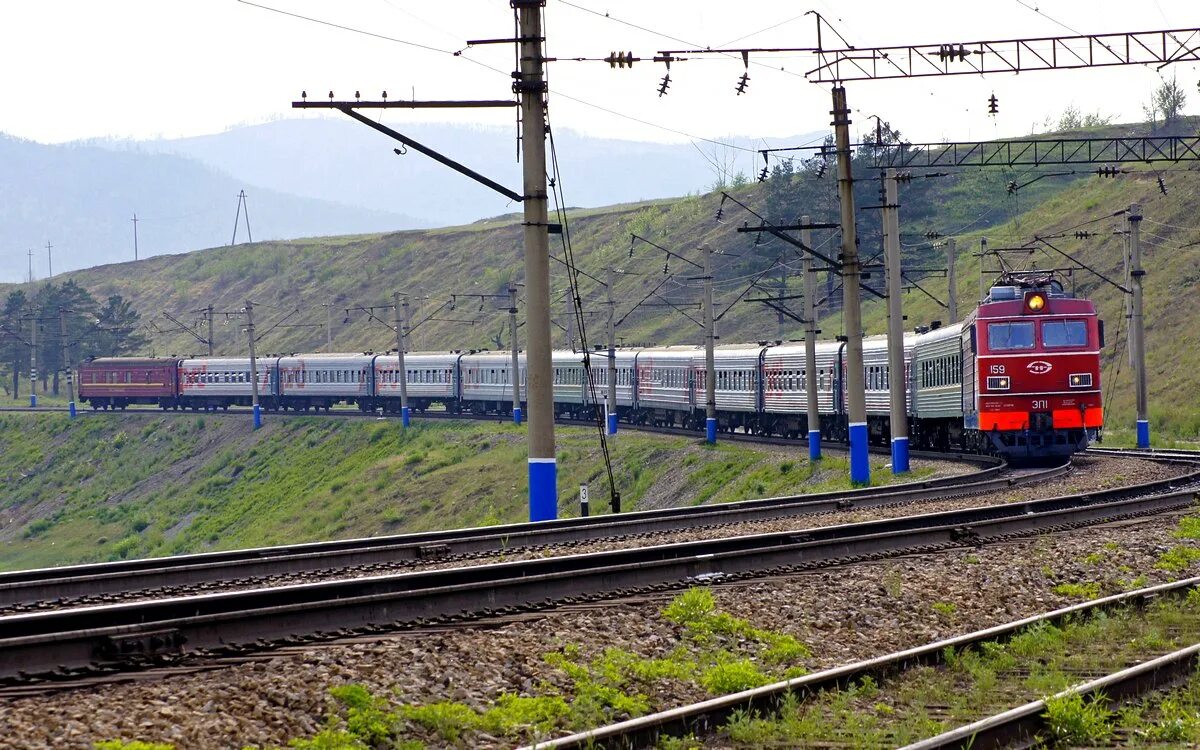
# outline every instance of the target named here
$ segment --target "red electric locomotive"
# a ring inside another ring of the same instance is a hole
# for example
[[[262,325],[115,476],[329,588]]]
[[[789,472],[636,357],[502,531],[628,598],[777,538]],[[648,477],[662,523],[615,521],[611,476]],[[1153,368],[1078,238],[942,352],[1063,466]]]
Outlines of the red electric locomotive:
[[[83,363],[79,368],[79,400],[90,404],[93,409],[124,408],[131,404],[150,404],[169,409],[178,403],[178,358],[116,358],[97,358]]]
[[[1070,455],[1085,448],[1098,434],[1104,422],[1100,384],[1100,350],[1103,346],[1103,326],[1091,301],[1073,298],[1053,276],[1045,272],[1007,274],[963,324],[963,406],[966,447],[1015,459]]]

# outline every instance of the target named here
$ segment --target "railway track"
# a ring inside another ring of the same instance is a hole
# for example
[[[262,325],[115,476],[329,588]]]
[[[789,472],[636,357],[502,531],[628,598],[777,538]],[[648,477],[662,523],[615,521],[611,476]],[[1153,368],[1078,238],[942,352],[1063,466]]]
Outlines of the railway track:
[[[0,617],[0,679],[9,684],[36,679],[73,680],[101,673],[171,664],[190,653],[196,658],[212,658],[327,639],[536,610],[560,604],[674,589],[707,581],[728,581],[916,552],[932,552],[1189,507],[1200,487],[1200,471],[1184,477],[1081,495],[811,529],[801,532],[762,534],[587,554],[265,588],[110,605],[79,607]]]
[[[1018,633],[1046,625],[1059,625],[1104,611],[1127,607],[1141,607],[1167,597],[1181,597],[1200,587],[1200,576],[1098,599],[916,647],[817,672],[792,679],[537,743],[538,750],[565,750],[577,748],[625,748],[654,746],[660,737],[691,735],[697,737],[711,736],[731,717],[741,712],[769,714],[789,695],[804,700],[826,691],[837,691],[868,679],[879,681],[918,665],[944,664],[946,654],[978,649],[982,644],[1005,641]],[[904,750],[946,750],[953,748],[1029,747],[1045,726],[1046,700],[1037,700],[907,746]],[[1076,694],[1091,698],[1102,693],[1108,700],[1125,699],[1191,677],[1200,661],[1200,644],[1195,644],[1077,685],[1048,698],[1052,700]],[[531,745],[520,750],[534,750]]]
[[[655,538],[685,530],[732,528],[745,523],[917,503],[928,500],[962,497],[1041,482],[1068,472],[1069,464],[1036,470],[1014,471],[999,464],[973,473],[885,487],[779,497],[725,504],[631,512],[625,514],[376,537],[29,570],[0,573],[0,612],[24,606],[59,606],[62,602],[101,603],[131,592],[155,592],[158,596],[198,592],[186,588],[236,583],[243,584],[320,571],[327,575],[351,568],[380,572],[414,565],[476,561],[501,554],[571,548],[589,542],[618,538],[638,538],[652,544]]]

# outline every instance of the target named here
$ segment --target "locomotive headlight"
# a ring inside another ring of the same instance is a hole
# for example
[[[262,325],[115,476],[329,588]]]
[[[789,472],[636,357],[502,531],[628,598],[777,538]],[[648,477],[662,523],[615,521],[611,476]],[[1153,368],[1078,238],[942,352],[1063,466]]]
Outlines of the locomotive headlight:
[[[1078,388],[1091,387],[1093,381],[1091,373],[1081,373],[1079,374],[1071,374],[1069,377],[1069,385],[1073,388]]]
[[[991,376],[987,378],[986,384],[989,391],[1010,390],[1010,378],[1007,376]]]
[[[1044,295],[1040,293],[1034,293],[1027,296],[1026,301],[1026,308],[1028,311],[1036,313],[1044,310],[1046,303],[1046,299]]]

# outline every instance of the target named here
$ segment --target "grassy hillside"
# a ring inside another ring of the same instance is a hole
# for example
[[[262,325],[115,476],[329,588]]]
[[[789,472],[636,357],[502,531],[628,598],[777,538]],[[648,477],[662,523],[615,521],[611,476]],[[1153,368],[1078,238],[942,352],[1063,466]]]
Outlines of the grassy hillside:
[[[260,431],[249,431],[245,417],[200,416],[171,418],[148,412],[90,416],[71,422],[62,414],[7,414],[0,421],[0,570],[17,568],[521,521],[528,519],[524,429],[507,424],[429,421],[402,432],[396,422],[322,418],[268,419]],[[713,448],[685,439],[627,433],[612,442],[615,474],[625,510],[818,491],[846,485],[847,465],[834,455],[814,472],[796,449],[762,449],[724,444]],[[560,515],[577,515],[576,486],[589,483],[595,513],[607,512],[607,486],[593,429],[559,428]],[[891,480],[881,461],[873,468],[877,483]],[[918,467],[915,478],[931,470]]]
[[[506,323],[500,300],[460,298],[455,308],[442,307],[451,293],[497,294],[523,274],[520,218],[514,215],[457,228],[247,245],[107,266],[70,274],[97,296],[120,292],[163,329],[175,328],[161,316],[162,310],[195,321],[187,312],[211,303],[219,310],[239,310],[249,298],[257,303],[263,352],[325,349],[326,306],[331,306],[334,350],[381,350],[394,346],[394,333],[360,312],[343,313],[344,308],[386,304],[395,288],[412,293],[413,349],[496,348],[495,336]],[[1192,214],[1200,177],[1181,165],[1163,173],[1170,194],[1160,194],[1151,171],[1102,180],[1081,167],[1074,174],[1036,180],[1045,170],[962,171],[934,179],[914,179],[901,188],[901,223],[908,267],[942,265],[942,251],[923,241],[926,232],[958,237],[959,310],[968,311],[978,299],[978,238],[988,236],[992,247],[1019,245],[1036,233],[1055,233],[1141,201],[1145,211],[1148,344],[1156,422],[1181,438],[1200,434],[1200,413],[1192,396],[1200,382],[1193,330],[1200,318],[1194,293],[1199,246],[1182,247],[1200,239]],[[765,276],[755,290],[747,287],[760,271],[780,258],[791,273],[799,267],[797,255],[779,239],[755,245],[752,236],[735,230],[758,219],[715,193],[678,199],[571,212],[570,232],[576,257],[583,271],[601,279],[609,265],[623,269],[616,282],[620,340],[632,344],[701,343],[702,330],[682,312],[699,319],[700,271],[674,258],[665,264],[672,277],[664,282],[664,254],[644,243],[630,244],[632,232],[697,260],[702,246],[714,247],[719,311],[729,308],[717,330],[723,343],[775,339],[778,333],[775,313],[756,303],[734,301],[776,290],[778,269]],[[731,190],[735,197],[776,221],[791,221],[804,212],[817,221],[836,221],[837,207],[831,168],[821,179],[812,163],[763,182]],[[1110,423],[1131,423],[1130,367],[1116,365],[1125,355],[1120,292],[1080,269],[1075,276],[1080,294],[1096,297],[1108,323],[1107,384],[1113,384]],[[1051,240],[1109,277],[1120,279],[1121,238],[1111,233],[1120,223],[1114,220],[1085,225],[1096,236]],[[589,311],[589,342],[599,343],[603,334],[603,288],[585,276],[583,294]],[[945,311],[915,289],[904,296],[909,326],[947,317]],[[240,354],[246,350],[239,320],[217,317],[217,353]],[[879,212],[865,208],[859,214],[860,249],[866,259],[879,252]],[[203,347],[186,333],[168,331],[154,336],[154,353],[196,353]],[[841,334],[840,291],[830,285],[832,302],[824,308],[823,336]],[[873,173],[859,167],[856,199],[862,208],[879,202]],[[565,268],[552,262],[556,323],[565,324]],[[866,328],[870,334],[884,331],[883,304],[866,295]],[[1047,250],[1017,261],[1061,268],[1069,262]],[[823,231],[813,241],[836,254],[837,234]],[[945,295],[945,280],[931,277],[920,283],[935,295]],[[800,324],[786,320],[784,338],[802,337]],[[1130,133],[1128,126],[1107,126],[1091,135]],[[795,275],[786,282],[790,294],[801,288]],[[882,272],[875,271],[869,283],[882,286]],[[552,251],[561,258],[563,251],[555,237]],[[1010,181],[1023,186],[1013,194],[1006,189]],[[649,304],[627,316],[639,299]],[[663,297],[682,307],[679,312],[666,306]]]

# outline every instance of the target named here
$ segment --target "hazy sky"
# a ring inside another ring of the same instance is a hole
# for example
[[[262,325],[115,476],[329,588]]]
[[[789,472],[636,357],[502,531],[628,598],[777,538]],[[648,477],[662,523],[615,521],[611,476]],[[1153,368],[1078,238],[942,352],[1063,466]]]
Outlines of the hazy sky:
[[[236,125],[298,115],[288,105],[304,89],[318,98],[333,88],[339,98],[388,90],[393,98],[502,98],[509,95],[510,46],[477,47],[454,57],[468,39],[509,36],[513,14],[504,0],[341,0],[262,0],[263,5],[436,48],[432,51],[296,19],[233,0],[40,0],[5,4],[0,12],[0,68],[6,72],[0,131],[48,143],[103,135],[140,138],[211,133]],[[1134,3],[1105,0],[919,0],[892,2],[660,0],[548,0],[547,27],[552,55],[600,57],[617,48],[648,57],[656,50],[690,45],[805,46],[816,43],[812,10],[823,13],[853,45],[927,43],[1200,26],[1200,4],[1193,0],[1152,0]],[[674,64],[670,94],[659,99],[656,90],[664,66],[641,62],[631,70],[612,70],[604,63],[555,62],[551,70],[551,122],[598,136],[679,142],[728,134],[778,136],[824,129],[829,123],[829,89],[803,80],[812,58],[761,55],[750,60],[787,68],[787,73],[753,64],[748,94],[737,97],[732,89],[743,70],[741,60],[718,57]],[[866,114],[882,115],[913,141],[1019,136],[1068,105],[1134,121],[1161,74],[1148,67],[1083,71],[852,83],[846,86],[857,126],[869,127]],[[385,121],[446,120],[508,124],[511,111],[424,114],[390,110]],[[1197,65],[1172,66],[1191,95],[1187,112],[1200,111]],[[986,115],[986,99],[994,92],[1001,102],[998,118]],[[646,124],[592,107],[570,97],[655,124]]]

